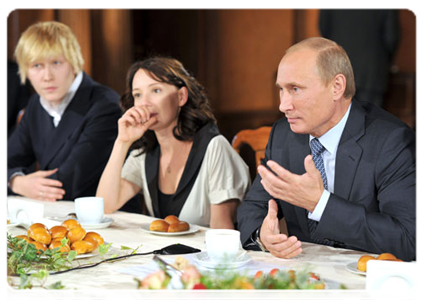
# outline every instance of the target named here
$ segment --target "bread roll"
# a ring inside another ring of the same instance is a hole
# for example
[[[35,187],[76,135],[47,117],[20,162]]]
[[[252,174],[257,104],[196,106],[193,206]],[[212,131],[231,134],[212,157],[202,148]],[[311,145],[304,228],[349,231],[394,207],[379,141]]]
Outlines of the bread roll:
[[[94,240],[98,243],[96,244],[100,245],[104,244],[104,240],[101,235],[96,232],[88,232],[85,237],[84,239],[89,238],[95,239]]]
[[[372,256],[368,255],[364,255],[360,257],[357,264],[357,268],[359,271],[366,272],[367,270],[367,262],[370,260],[375,260],[376,258]]]
[[[170,224],[163,220],[156,220],[152,222],[151,223],[149,229],[150,231],[154,231],[167,232]]]
[[[61,241],[57,240],[53,240],[49,246],[49,250],[50,249],[60,248],[60,252],[65,253],[69,252],[70,250],[70,246],[67,244],[66,244],[62,246]]]
[[[69,230],[70,230],[76,227],[81,227],[80,223],[77,220],[73,219],[67,219],[69,220],[65,220],[61,225],[65,227]]]
[[[380,254],[377,258],[379,260],[395,260],[397,259],[393,254],[389,253],[384,253]]]
[[[165,221],[169,224],[171,225],[175,223],[177,223],[181,220],[177,219],[179,218],[173,215],[170,215],[168,216],[163,220]]]
[[[38,227],[42,227],[46,229],[48,229],[48,227],[41,223],[35,223],[31,225],[28,229],[28,231],[32,230]]]
[[[180,232],[189,230],[190,227],[188,223],[184,221],[180,221],[177,223],[171,224],[168,229],[168,232]]]
[[[68,231],[67,237],[72,245],[74,242],[78,241],[83,240],[86,234],[86,231],[81,227],[76,227]]]
[[[46,251],[47,249],[47,248],[43,243],[36,241],[31,241],[28,243],[35,245],[36,249],[39,250]],[[37,254],[41,254],[41,251],[37,251]]]
[[[71,244],[71,249],[77,252],[77,254],[82,254],[92,252],[94,249],[94,245],[88,241],[80,240]]]
[[[50,244],[51,240],[51,236],[49,231],[46,228],[42,227],[37,227],[33,229],[29,229],[28,232],[29,237],[33,239],[34,240],[46,245]]]
[[[50,231],[52,239],[60,238],[61,239],[65,237],[66,237],[67,233],[68,233],[68,229],[66,227],[62,226],[54,226],[50,228]]]

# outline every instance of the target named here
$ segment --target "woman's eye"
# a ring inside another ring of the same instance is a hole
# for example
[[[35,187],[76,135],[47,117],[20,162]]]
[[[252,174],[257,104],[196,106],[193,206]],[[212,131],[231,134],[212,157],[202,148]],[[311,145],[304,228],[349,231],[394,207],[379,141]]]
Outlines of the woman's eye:
[[[153,93],[160,93],[161,91],[161,89],[157,88],[153,90]]]
[[[136,99],[136,98],[140,98],[141,94],[139,93],[135,93],[134,95],[133,93],[133,98]]]
[[[54,61],[53,64],[58,65],[62,62],[59,61]]]

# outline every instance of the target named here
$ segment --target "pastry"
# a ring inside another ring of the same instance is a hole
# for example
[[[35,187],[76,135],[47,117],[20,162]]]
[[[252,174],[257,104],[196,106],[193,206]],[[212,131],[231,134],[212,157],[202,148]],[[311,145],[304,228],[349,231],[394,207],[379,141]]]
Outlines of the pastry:
[[[65,227],[69,230],[70,230],[76,227],[81,227],[80,223],[77,220],[73,219],[67,219],[69,220],[65,220],[61,225]]]
[[[42,227],[36,227],[36,228],[28,230],[28,236],[34,240],[46,245],[50,244],[51,240],[51,236],[49,231],[46,228]]]
[[[86,234],[86,231],[81,227],[76,227],[74,228],[69,230],[67,237],[72,245],[74,242],[78,241],[83,240]]]
[[[94,250],[94,246],[91,242],[82,240],[80,240],[71,244],[71,249],[77,252],[77,254],[82,254],[91,252]]]
[[[178,223],[174,223],[169,226],[168,231],[169,232],[180,232],[189,230],[190,227],[188,223],[184,221],[179,221]]]
[[[62,239],[62,238],[66,237],[67,233],[68,233],[68,229],[66,227],[62,226],[54,226],[50,228],[50,231],[52,239],[58,238]]]
[[[171,225],[180,221],[181,220],[177,219],[179,218],[173,215],[171,215],[167,216],[164,220],[165,221],[169,224]]]
[[[150,231],[154,231],[167,232],[170,224],[163,220],[156,220],[150,223],[149,229]]]

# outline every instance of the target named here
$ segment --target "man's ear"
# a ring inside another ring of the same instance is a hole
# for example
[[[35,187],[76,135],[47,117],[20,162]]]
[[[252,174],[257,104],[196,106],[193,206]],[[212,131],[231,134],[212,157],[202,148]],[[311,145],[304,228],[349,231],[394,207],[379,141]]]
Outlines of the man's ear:
[[[178,90],[178,94],[179,106],[181,107],[185,105],[188,99],[188,91],[186,87],[182,87]]]
[[[332,89],[334,100],[336,100],[341,99],[345,91],[346,87],[346,79],[344,75],[342,74],[337,74],[333,80],[333,89]]]

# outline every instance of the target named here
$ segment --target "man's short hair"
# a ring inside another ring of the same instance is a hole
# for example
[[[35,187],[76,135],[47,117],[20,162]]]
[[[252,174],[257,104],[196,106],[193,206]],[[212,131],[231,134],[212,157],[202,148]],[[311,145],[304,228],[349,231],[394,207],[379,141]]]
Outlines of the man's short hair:
[[[302,49],[307,48],[318,52],[316,64],[319,74],[324,84],[327,85],[336,75],[341,74],[345,76],[346,80],[346,88],[343,94],[345,98],[352,98],[354,95],[356,90],[352,65],[347,54],[343,48],[335,42],[325,38],[317,37],[313,37],[304,40],[290,47],[286,52],[287,53],[293,52]]]
[[[54,21],[36,23],[29,27],[21,36],[15,50],[15,57],[19,67],[19,71],[21,82],[24,83],[26,79],[28,69],[31,63],[39,60],[50,59],[63,55],[73,68],[76,74],[83,70],[82,69],[84,62],[82,55],[80,46],[76,38],[69,27],[62,23]]]

